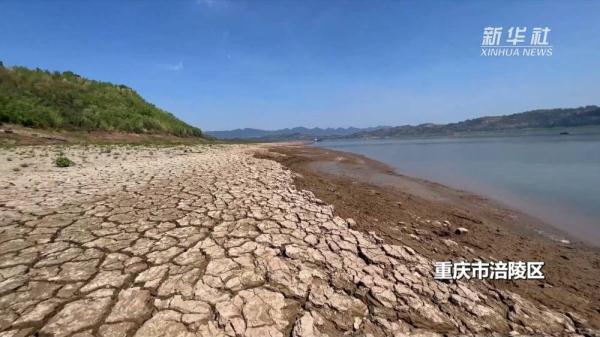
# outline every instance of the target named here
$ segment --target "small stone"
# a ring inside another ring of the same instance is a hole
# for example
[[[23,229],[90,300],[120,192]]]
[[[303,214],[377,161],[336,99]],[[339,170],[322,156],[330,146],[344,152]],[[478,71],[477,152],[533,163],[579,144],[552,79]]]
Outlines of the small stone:
[[[450,247],[454,247],[458,246],[458,243],[454,241],[449,239],[446,239],[441,241],[447,246]]]
[[[353,327],[355,331],[356,330],[360,329],[361,323],[362,325],[362,319],[359,317],[354,317]]]
[[[469,230],[463,227],[458,227],[457,229],[456,227],[455,234],[461,235],[465,234],[469,232]]]

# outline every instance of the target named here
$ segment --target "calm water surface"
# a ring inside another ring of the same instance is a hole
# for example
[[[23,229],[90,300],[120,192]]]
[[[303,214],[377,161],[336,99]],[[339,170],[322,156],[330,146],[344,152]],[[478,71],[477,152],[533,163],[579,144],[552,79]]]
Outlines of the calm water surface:
[[[543,135],[496,137],[448,138],[325,141],[315,144],[322,147],[361,154],[393,166],[398,173],[438,182],[450,186],[484,195],[531,214],[589,243],[600,245],[600,133],[595,134]]]

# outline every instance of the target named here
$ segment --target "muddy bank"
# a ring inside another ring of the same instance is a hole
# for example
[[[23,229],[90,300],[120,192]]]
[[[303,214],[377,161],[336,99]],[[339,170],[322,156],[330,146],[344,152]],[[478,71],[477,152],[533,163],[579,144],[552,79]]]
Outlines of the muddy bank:
[[[500,204],[482,197],[434,183],[397,174],[388,166],[358,155],[298,145],[272,146],[270,157],[298,173],[294,183],[300,188],[310,190],[327,203],[335,206],[335,210],[341,217],[357,219],[357,230],[374,232],[390,244],[405,244],[427,257],[437,261],[454,260],[463,257],[469,260],[478,258],[483,260],[544,261],[545,281],[494,281],[494,286],[515,292],[533,301],[563,312],[578,312],[593,326],[600,327],[600,250],[575,241],[568,234],[559,231],[526,214],[505,208]],[[467,234],[461,235],[454,233],[459,226],[470,230]],[[569,239],[571,244],[565,244],[556,240]]]

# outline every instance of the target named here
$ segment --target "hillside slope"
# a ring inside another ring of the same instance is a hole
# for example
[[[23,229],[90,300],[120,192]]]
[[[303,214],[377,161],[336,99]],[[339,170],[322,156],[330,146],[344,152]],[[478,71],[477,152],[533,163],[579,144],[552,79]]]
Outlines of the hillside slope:
[[[408,125],[353,134],[348,137],[391,137],[414,136],[441,135],[448,135],[473,132],[484,132],[506,130],[563,127],[571,127],[600,125],[600,107],[596,106],[587,106],[583,107],[562,109],[543,109],[524,112],[501,116],[482,117],[449,124],[423,124],[415,126]]]
[[[147,102],[132,89],[126,86],[86,79],[71,72],[51,72],[38,69],[32,70],[22,67],[5,67],[0,64],[0,123],[10,123],[36,128],[75,130],[123,132],[173,135],[183,137],[202,137],[201,130],[185,123],[166,111],[162,110]]]

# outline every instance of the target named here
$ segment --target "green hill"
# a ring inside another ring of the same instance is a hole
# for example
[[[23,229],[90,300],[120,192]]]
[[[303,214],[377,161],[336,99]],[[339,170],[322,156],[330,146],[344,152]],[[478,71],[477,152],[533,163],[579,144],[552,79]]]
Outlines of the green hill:
[[[38,69],[32,70],[22,67],[4,67],[0,61],[0,123],[12,123],[35,128],[76,130],[165,134],[183,137],[202,137],[201,130],[185,123],[166,111],[162,110],[147,102],[132,89],[126,86],[86,79],[71,72],[51,72]]]

